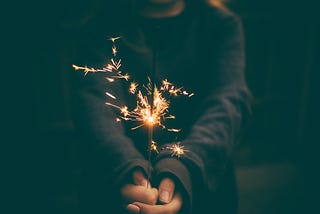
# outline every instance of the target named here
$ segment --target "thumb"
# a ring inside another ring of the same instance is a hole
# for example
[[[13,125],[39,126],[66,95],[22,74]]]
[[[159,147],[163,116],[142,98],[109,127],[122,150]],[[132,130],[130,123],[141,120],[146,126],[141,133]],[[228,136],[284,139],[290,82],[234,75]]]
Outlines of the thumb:
[[[170,203],[174,194],[175,188],[175,184],[173,180],[169,178],[163,178],[160,183],[159,188],[159,201],[163,202],[164,203]]]

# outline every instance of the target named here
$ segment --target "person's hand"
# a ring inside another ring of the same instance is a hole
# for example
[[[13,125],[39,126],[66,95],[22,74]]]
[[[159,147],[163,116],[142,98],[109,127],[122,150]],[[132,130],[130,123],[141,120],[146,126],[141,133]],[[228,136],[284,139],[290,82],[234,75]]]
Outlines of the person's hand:
[[[127,206],[127,210],[131,212],[131,213],[150,214],[177,214],[181,210],[182,204],[182,198],[180,194],[181,193],[175,193],[170,203],[168,203],[160,205],[151,205],[139,202],[135,202],[131,204],[128,204],[131,206],[129,210]]]
[[[157,205],[148,204],[141,202],[135,202],[131,204],[128,205],[127,210],[133,213],[150,214],[175,214],[179,212],[182,206],[182,198],[180,193],[176,192],[175,191],[175,184],[173,180],[169,178],[166,178],[162,179],[159,185],[159,202],[163,204]]]
[[[158,197],[158,190],[155,188],[151,188],[151,186],[141,170],[135,170],[132,175],[132,182],[134,183],[126,184],[122,187],[120,192],[124,201],[128,204],[127,206],[127,210],[133,212],[135,212],[138,208],[130,203],[137,202],[138,202],[149,205],[154,205],[157,203]]]

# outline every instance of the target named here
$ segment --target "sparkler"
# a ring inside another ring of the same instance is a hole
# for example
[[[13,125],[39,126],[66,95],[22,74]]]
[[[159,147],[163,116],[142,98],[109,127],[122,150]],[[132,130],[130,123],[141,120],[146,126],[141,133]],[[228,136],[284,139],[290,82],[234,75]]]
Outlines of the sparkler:
[[[157,144],[153,139],[153,131],[154,127],[160,127],[170,132],[180,132],[180,129],[174,128],[167,128],[163,122],[167,119],[175,119],[175,116],[170,114],[169,111],[170,103],[169,98],[172,97],[181,96],[179,95],[190,97],[194,95],[193,93],[189,93],[182,87],[177,87],[166,79],[162,81],[160,87],[158,88],[155,83],[156,61],[156,48],[154,48],[153,61],[153,71],[151,79],[148,76],[148,81],[146,85],[142,85],[142,88],[139,88],[139,84],[135,82],[131,81],[128,91],[129,93],[136,96],[136,105],[132,110],[127,106],[120,106],[116,105],[111,102],[105,102],[107,106],[113,107],[118,109],[120,114],[118,118],[116,118],[116,122],[125,121],[133,121],[139,124],[130,129],[134,130],[147,125],[148,131],[148,151],[149,167],[151,167],[151,152],[159,152]],[[89,73],[104,72],[109,74],[106,78],[107,81],[111,83],[118,79],[123,79],[128,82],[131,76],[128,74],[123,74],[121,70],[121,59],[116,59],[118,51],[115,42],[122,37],[116,37],[114,38],[108,38],[112,43],[112,57],[109,63],[102,68],[98,69],[86,66],[71,65],[76,70],[83,71],[85,76]],[[180,142],[164,148],[170,150],[172,155],[180,158],[186,151]],[[105,92],[106,96],[114,100],[118,98],[109,92]],[[147,175],[149,176],[151,169],[149,168]]]

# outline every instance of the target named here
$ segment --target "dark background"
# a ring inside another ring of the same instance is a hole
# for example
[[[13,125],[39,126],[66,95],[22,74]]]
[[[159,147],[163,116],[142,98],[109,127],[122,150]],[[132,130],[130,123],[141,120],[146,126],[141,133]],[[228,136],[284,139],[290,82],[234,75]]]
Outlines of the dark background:
[[[320,38],[319,7],[315,2],[274,0],[265,1],[249,0],[231,0],[226,4],[242,17],[246,39],[247,66],[246,73],[248,84],[254,96],[253,115],[245,130],[235,156],[239,191],[239,214],[304,213],[317,208],[318,184],[318,151],[320,141],[318,136],[319,104]],[[3,58],[3,85],[3,121],[7,129],[3,129],[3,145],[8,145],[10,153],[5,152],[4,171],[4,192],[7,199],[6,214],[30,209],[34,212],[49,213],[75,213],[77,205],[77,190],[79,169],[76,150],[76,143],[71,116],[72,112],[71,93],[69,78],[72,73],[71,65],[74,52],[74,30],[78,25],[99,8],[99,2],[104,0],[84,1],[68,1],[11,3],[10,8],[3,13],[4,29],[2,35],[3,49],[8,57]]]

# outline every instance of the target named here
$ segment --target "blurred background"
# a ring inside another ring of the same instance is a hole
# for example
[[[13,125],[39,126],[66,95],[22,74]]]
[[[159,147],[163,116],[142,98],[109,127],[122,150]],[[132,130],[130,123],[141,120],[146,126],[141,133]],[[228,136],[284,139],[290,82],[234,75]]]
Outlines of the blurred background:
[[[247,214],[304,213],[317,207],[318,160],[319,128],[318,124],[319,114],[320,29],[319,8],[315,2],[275,0],[264,1],[248,0],[230,0],[225,4],[242,18],[246,39],[246,52],[247,58],[246,77],[250,88],[254,96],[253,115],[241,139],[241,144],[236,149],[235,161],[237,168],[237,174],[239,193],[239,214]],[[35,2],[24,2],[12,11],[14,18],[9,19],[8,25],[13,32],[15,43],[22,52],[7,51],[8,55],[12,54],[15,60],[9,65],[18,71],[13,73],[16,87],[14,99],[8,97],[9,111],[4,117],[10,119],[13,112],[19,112],[19,122],[8,123],[12,132],[8,132],[10,139],[18,139],[10,145],[15,153],[5,165],[13,176],[8,178],[17,191],[8,188],[7,198],[21,198],[22,205],[9,204],[11,211],[31,207],[43,213],[75,213],[77,205],[77,191],[79,168],[77,160],[76,144],[71,116],[72,112],[71,93],[69,79],[72,74],[71,64],[74,53],[74,27],[97,10],[102,0],[82,1],[73,1]],[[15,167],[23,168],[18,173]]]

